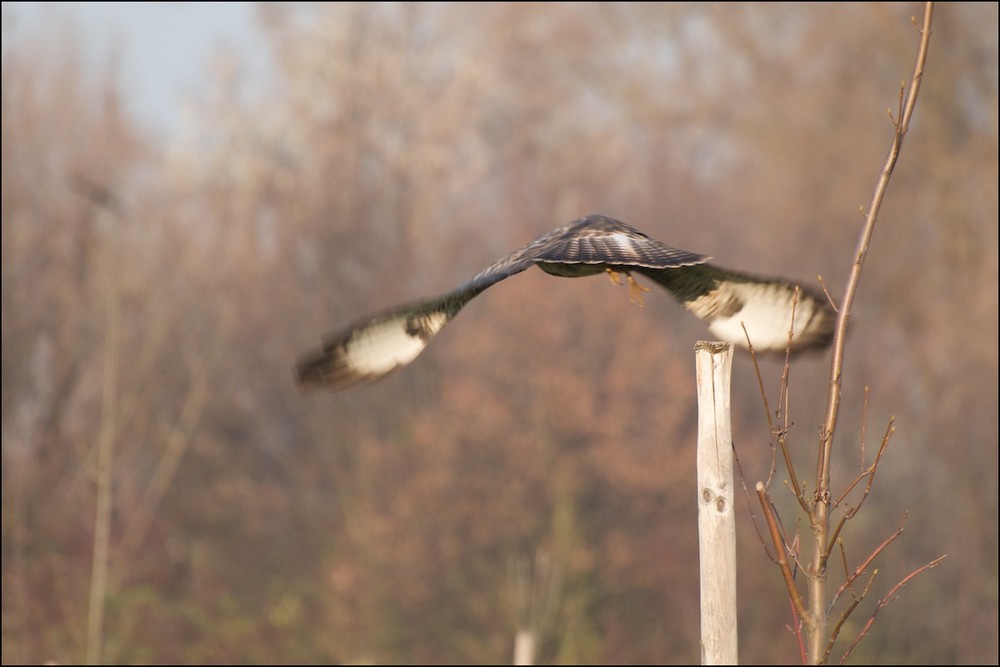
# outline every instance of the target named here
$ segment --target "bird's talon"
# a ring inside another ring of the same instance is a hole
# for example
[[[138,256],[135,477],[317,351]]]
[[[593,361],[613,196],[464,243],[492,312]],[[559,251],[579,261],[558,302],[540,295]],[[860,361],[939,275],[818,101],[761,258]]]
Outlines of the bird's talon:
[[[626,273],[629,286],[630,296],[630,300],[634,303],[638,303],[640,307],[644,307],[643,293],[651,291],[651,289],[640,284],[634,279],[630,273]]]

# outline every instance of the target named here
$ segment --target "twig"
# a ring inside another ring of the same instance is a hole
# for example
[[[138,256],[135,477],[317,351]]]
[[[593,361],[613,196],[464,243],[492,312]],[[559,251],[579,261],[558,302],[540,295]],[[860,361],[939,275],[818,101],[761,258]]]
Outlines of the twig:
[[[787,558],[787,550],[771,503],[763,483],[757,482],[756,489],[776,552],[776,562],[782,573],[790,599],[798,617],[808,623],[810,619],[810,613],[806,608],[803,600],[795,584],[794,577]]]
[[[843,592],[850,587],[854,580],[861,576],[868,567],[881,552],[903,532],[905,522],[909,514],[905,511],[896,530],[879,545],[875,548],[863,562],[856,567],[854,572],[848,575],[844,583],[839,587],[832,600],[828,612],[832,611],[832,607],[836,604]]]
[[[849,571],[847,560],[846,551],[842,543],[839,544],[842,564],[844,568],[845,576],[845,581],[853,599],[856,603],[862,601],[866,595],[878,571],[877,567],[873,572],[860,596],[856,595],[853,588],[853,581],[858,575],[857,573],[853,574]],[[849,611],[844,614],[845,618]]]
[[[858,504],[849,511],[846,518],[850,519],[855,515],[869,494],[873,485],[873,481],[878,465],[894,431],[894,416],[890,418],[887,429],[873,463],[861,472],[858,475],[846,488],[839,498],[833,503],[832,508],[838,507],[860,481],[867,477],[868,481],[863,495]]]
[[[822,275],[817,275],[817,280],[821,287],[827,299],[827,300],[834,312],[839,312],[839,308],[827,288],[824,280]]]
[[[795,625],[793,631],[796,637],[799,649],[800,657],[802,664],[805,664],[807,659],[807,655],[805,643],[802,631],[803,624],[796,611],[794,605],[790,600],[791,612]]]
[[[914,577],[925,571],[933,568],[940,564],[947,556],[947,553],[933,560],[910,573],[898,582],[884,597],[880,599],[864,627],[849,647],[841,659],[840,664],[844,663],[862,638],[866,636],[874,622],[875,618],[879,611],[890,603],[895,599],[893,596]]]
[[[841,380],[847,327],[852,305],[858,288],[861,273],[879,211],[900,151],[917,99],[927,53],[933,9],[933,3],[927,3],[925,9],[924,24],[921,41],[908,94],[901,90],[899,122],[894,122],[894,138],[871,200],[851,271],[836,322],[831,365],[831,387],[817,476],[828,481],[822,488],[828,487],[830,451],[839,410]]]
[[[779,411],[783,416],[784,422],[782,430],[778,438],[778,443],[783,455],[791,486],[795,496],[803,510],[808,513],[808,506],[803,495],[801,485],[799,481],[787,447],[787,434],[792,426],[789,420],[790,411],[789,404],[789,384],[791,351],[794,334],[794,326],[797,307],[801,291],[797,286],[794,291],[792,303],[792,311],[785,356],[779,388]]]
[[[776,470],[776,451],[780,447],[792,489],[795,496],[803,510],[808,514],[809,508],[805,501],[804,495],[789,453],[787,447],[786,435],[791,425],[787,421],[787,412],[788,376],[790,361],[791,330],[789,344],[786,350],[786,355],[779,392],[778,409],[775,416],[780,416],[784,410],[786,417],[786,423],[784,429],[779,431],[775,426],[772,416],[756,354],[754,350],[744,323],[741,322],[753,363],[766,416],[770,433],[775,440],[771,445],[772,454],[770,467],[765,487],[769,488]],[[792,326],[794,326],[794,303],[797,299],[799,292],[797,287],[793,303],[793,315]]]
[[[748,348],[754,368],[759,387],[759,391],[764,405],[765,414],[768,424],[769,431],[775,441],[770,443],[771,453],[771,461],[767,481],[764,485],[769,488],[773,475],[776,470],[776,442],[778,435],[774,425],[761,371],[759,365],[757,356],[744,323],[740,323],[743,330],[747,343]]]
[[[925,12],[920,44],[908,92],[901,90],[900,115],[898,122],[894,121],[894,137],[884,165],[875,188],[855,254],[855,258],[835,324],[830,380],[830,392],[816,477],[822,482],[816,492],[820,498],[829,485],[829,460],[840,403],[840,394],[847,330],[852,305],[857,292],[863,266],[879,211],[907,131],[918,96],[928,49],[933,11],[933,2],[925,4]]]
[[[921,38],[909,87],[902,89],[898,121],[894,120],[894,131],[892,143],[876,184],[858,243],[835,325],[826,416],[823,423],[817,463],[816,486],[810,521],[813,531],[813,567],[809,578],[810,623],[807,627],[809,638],[809,657],[812,662],[820,662],[825,651],[828,614],[826,607],[826,568],[829,555],[830,467],[832,448],[839,412],[847,331],[853,302],[857,292],[864,263],[882,202],[897,161],[917,100],[928,51],[934,3],[928,2],[925,7]]]
[[[743,491],[748,510],[750,515],[751,521],[759,541],[769,559],[775,563],[775,558],[772,554],[761,532],[756,513],[754,511],[741,462],[734,441],[733,450],[734,459]]]
[[[871,466],[852,481],[833,505],[836,508],[852,490],[861,479],[868,478],[864,492],[859,502],[842,516],[830,539],[827,551],[828,557],[839,537],[841,531],[846,522],[854,518],[863,505],[870,493],[878,465],[886,449],[894,429],[894,416],[890,421],[876,457]]]
[[[854,594],[853,587],[848,586],[851,591],[853,600],[850,606],[842,612],[840,618],[830,636],[823,658],[823,662],[825,663],[832,651],[837,638],[844,624],[851,614],[867,595],[875,578],[878,573],[878,569],[875,569],[866,584],[864,589],[859,596]],[[847,569],[846,554],[841,544],[841,553],[846,575]]]
[[[866,437],[868,416],[869,402],[870,387],[866,384],[864,391],[862,410],[862,415],[860,429],[860,462],[859,469],[864,471],[865,467]]]

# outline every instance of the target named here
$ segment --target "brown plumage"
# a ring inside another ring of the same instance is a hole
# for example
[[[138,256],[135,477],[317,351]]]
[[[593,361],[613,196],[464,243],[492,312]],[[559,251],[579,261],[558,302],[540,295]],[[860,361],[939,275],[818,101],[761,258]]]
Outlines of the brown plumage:
[[[670,291],[690,312],[706,323],[713,334],[722,340],[746,348],[745,326],[755,350],[765,353],[786,350],[797,285],[788,281],[734,272],[708,264],[709,257],[666,246],[621,221],[594,214],[547,233],[501,259],[463,285],[445,295],[403,305],[372,315],[328,337],[320,350],[304,357],[297,366],[297,379],[302,386],[339,389],[381,377],[415,359],[432,339],[470,300],[495,283],[535,265],[552,276],[579,277],[608,272],[616,282],[619,272],[627,276],[633,298],[641,298],[641,291],[649,291],[635,282],[632,273],[643,275]],[[809,289],[801,289],[794,310],[795,317],[791,351],[825,347],[832,340],[835,313],[823,295]]]

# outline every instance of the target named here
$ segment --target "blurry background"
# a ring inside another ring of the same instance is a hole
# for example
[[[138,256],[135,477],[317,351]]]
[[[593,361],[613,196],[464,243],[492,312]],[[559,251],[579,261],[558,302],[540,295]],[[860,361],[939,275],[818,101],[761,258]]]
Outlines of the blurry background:
[[[3,662],[79,661],[86,652],[101,441],[112,460],[108,579],[103,589],[103,659],[110,662],[509,662],[517,608],[512,565],[547,558],[560,577],[537,658],[544,662],[693,662],[699,660],[693,344],[707,333],[661,290],[648,295],[642,310],[605,279],[564,281],[530,270],[478,297],[415,364],[383,382],[341,394],[301,395],[291,377],[295,358],[331,330],[374,309],[449,289],[538,234],[593,211],[623,219],[668,244],[712,255],[724,266],[824,283],[839,298],[869,196],[892,136],[889,117],[916,55],[918,5],[241,5],[230,15],[173,5],[49,9],[3,4],[2,216]],[[997,5],[939,5],[921,99],[873,240],[851,327],[834,480],[839,489],[859,471],[865,386],[870,386],[864,447],[869,461],[892,414],[897,428],[869,501],[841,535],[852,569],[909,514],[904,533],[883,555],[871,592],[845,627],[837,657],[891,585],[943,552],[945,564],[914,579],[880,615],[851,660],[917,663],[997,662]],[[781,576],[764,554],[741,496],[739,558],[741,660],[792,662],[798,653]],[[813,475],[829,362],[820,354],[793,366],[791,439],[801,479]],[[749,487],[768,474],[770,436],[749,359],[739,352],[734,369],[734,435]],[[788,531],[805,530],[780,474],[772,488]],[[768,361],[762,366],[773,406],[781,367]]]

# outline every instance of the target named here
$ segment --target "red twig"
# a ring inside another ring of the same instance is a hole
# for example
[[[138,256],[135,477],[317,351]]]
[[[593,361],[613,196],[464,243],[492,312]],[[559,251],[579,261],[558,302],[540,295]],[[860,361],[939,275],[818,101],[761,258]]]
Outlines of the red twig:
[[[756,489],[769,530],[776,553],[776,562],[782,573],[791,602],[800,619],[809,620],[809,613],[795,584],[793,572],[787,557],[788,553],[781,530],[780,530],[775,512],[763,483],[758,482]]]
[[[897,592],[913,578],[919,574],[940,564],[947,557],[947,553],[933,560],[910,573],[898,582],[884,597],[880,599],[864,627],[848,648],[841,659],[840,664],[844,664],[850,654],[864,636],[865,637],[873,624],[877,614],[883,608],[893,601]]]

